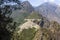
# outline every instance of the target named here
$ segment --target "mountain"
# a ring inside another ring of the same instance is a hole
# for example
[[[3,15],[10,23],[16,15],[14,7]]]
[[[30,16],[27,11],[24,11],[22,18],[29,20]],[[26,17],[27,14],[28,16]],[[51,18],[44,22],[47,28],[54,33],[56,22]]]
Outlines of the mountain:
[[[23,10],[27,10],[26,11],[30,12],[34,11],[34,9],[32,5],[27,1],[24,1],[24,3],[23,1],[21,5],[23,6]]]
[[[12,10],[15,9],[20,9],[21,3],[19,0],[0,0],[0,8],[4,8],[5,6],[6,5],[11,6]]]
[[[36,8],[35,10],[38,12],[40,12],[38,13],[42,15],[42,16],[47,18],[47,19],[51,21],[52,19],[52,21],[56,21],[60,23],[60,10],[59,12],[60,8],[58,5],[57,5],[53,3],[49,3],[47,2],[45,3],[44,3]]]
[[[0,4],[5,3],[3,2],[9,3],[10,2],[14,2],[18,4],[20,4],[20,1],[18,0],[0,0]]]
[[[28,16],[29,16],[32,11],[34,11],[34,9],[31,4],[27,1],[25,1],[21,3],[22,7],[21,9],[14,10],[11,15],[11,16],[14,20],[15,21],[19,23],[23,23],[23,20]]]
[[[0,0],[0,2],[1,4],[0,5],[1,8],[4,7],[5,5],[8,5],[11,6],[12,8],[14,8],[14,9],[20,9],[22,4],[22,10],[25,10],[29,12],[32,12],[34,9],[33,6],[28,1],[25,1],[21,3],[19,0]],[[2,3],[1,2],[2,2]]]
[[[26,18],[29,19],[41,19],[43,17],[37,13],[39,12],[34,12],[34,11]]]

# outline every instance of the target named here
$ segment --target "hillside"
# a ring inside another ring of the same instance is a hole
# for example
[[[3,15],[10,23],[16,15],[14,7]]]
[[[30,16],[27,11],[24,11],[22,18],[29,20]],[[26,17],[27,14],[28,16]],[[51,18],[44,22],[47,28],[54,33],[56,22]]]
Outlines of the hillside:
[[[42,18],[42,16],[38,14],[38,12],[33,11],[28,17],[27,15],[27,19],[38,19]]]
[[[21,24],[25,22],[24,19],[28,16],[29,16],[32,11],[34,11],[34,9],[31,4],[27,1],[21,3],[22,6],[24,6],[20,9],[13,10],[11,16],[13,18],[14,22],[18,22],[16,23]]]
[[[28,11],[30,14],[33,10],[34,12],[34,7],[27,1],[25,1],[20,4],[24,6],[23,7],[22,9]]]
[[[56,21],[59,23],[60,23],[59,19],[60,21],[60,13],[59,15],[60,12],[58,11],[60,7],[57,5],[53,3],[45,2],[47,3],[44,3],[37,7],[36,8],[35,10],[38,12],[40,13],[38,14],[41,14],[44,18],[45,16],[48,20],[53,21],[51,20]]]
[[[16,39],[23,40],[59,40],[60,38],[60,33],[59,35],[60,31],[60,25],[56,22],[54,21],[53,23],[53,21],[49,23],[51,24],[47,26],[50,26],[45,28],[43,27],[42,27],[30,20],[28,20],[28,21],[19,26],[19,30],[17,32],[15,31],[13,36],[14,40]],[[16,35],[17,35],[17,36],[16,37]],[[23,35],[23,36],[22,37],[22,35]],[[16,38],[17,37],[19,38]]]
[[[32,19],[27,21],[28,21],[20,25],[20,24],[18,28],[19,30],[17,32],[16,31],[14,32],[13,37],[12,39],[17,40],[18,39],[18,40],[33,40],[34,37],[36,33],[40,29],[40,26],[32,21],[31,21]],[[16,37],[18,37],[17,39]],[[28,25],[27,24],[28,24]],[[17,35],[17,36],[16,36]],[[19,37],[18,37],[19,36]]]
[[[0,5],[1,11],[0,9],[1,14],[0,12],[1,17],[0,22],[0,27],[1,25],[0,32],[1,30],[0,35],[0,40],[7,40],[5,39],[12,40],[60,40],[60,23],[59,25],[60,21],[60,6],[57,5],[53,3],[53,4],[48,2],[44,3],[37,7],[36,8],[31,5],[28,1],[25,1],[20,4],[19,5],[20,2],[16,0],[2,0],[4,1],[1,0],[0,1],[2,1],[3,4]],[[10,20],[9,17],[7,17],[7,15],[10,16],[8,14],[6,15],[7,18],[5,18],[5,15],[4,13],[5,13],[6,10],[9,12],[11,11],[9,10],[13,11],[11,13],[10,19],[11,18]],[[5,9],[4,8],[5,5],[4,2],[8,3],[6,5],[10,6],[11,8],[11,9]],[[10,3],[17,3],[14,5],[10,5]],[[20,5],[22,5],[21,9],[20,10]],[[2,14],[4,14],[4,15],[2,17]],[[8,23],[8,22],[9,20],[10,22]],[[11,21],[13,23],[10,23]],[[7,31],[7,33],[4,32]],[[11,36],[10,34],[11,31]],[[1,20],[2,18],[3,20]],[[6,21],[4,20],[8,20]],[[3,21],[2,23],[1,21],[2,21]],[[6,22],[7,22],[6,24],[5,21]],[[7,24],[7,28],[6,25]],[[7,34],[7,38],[6,36]],[[9,35],[9,39],[8,37]],[[6,29],[5,28],[6,26]]]
[[[19,10],[16,12],[16,11],[13,13],[13,15],[12,15],[16,22],[16,18],[18,22],[21,22],[22,24],[18,26],[17,30],[13,33],[13,36],[12,39],[14,39],[14,40],[59,40],[60,39],[60,26],[59,23],[56,22],[59,22],[59,15],[58,14],[59,14],[59,11],[58,10],[60,9],[56,5],[53,4],[50,4],[50,3],[45,3],[41,5],[39,7],[37,7],[38,9],[35,12],[33,9],[32,11],[28,10],[28,9],[30,9],[30,6],[31,6],[28,2],[27,3],[25,3],[26,1],[22,3],[24,4],[24,8],[23,9]],[[22,21],[25,21],[25,22],[22,23]],[[30,5],[30,6],[26,6],[26,5]],[[38,21],[38,19],[41,19]],[[18,13],[17,15],[16,13]],[[26,8],[26,7],[28,7]],[[32,9],[32,7],[31,8]],[[27,8],[29,8],[27,9]],[[28,20],[26,21],[26,20]],[[28,4],[27,4],[28,3]],[[27,10],[28,10],[28,11]],[[58,12],[57,12],[58,11]],[[14,13],[15,13],[15,14]],[[13,15],[14,15],[14,16]],[[21,17],[21,18],[20,18]],[[54,19],[53,18],[54,18]],[[21,20],[22,19],[22,20]],[[19,20],[19,21],[18,21]],[[21,21],[20,20],[21,20]]]

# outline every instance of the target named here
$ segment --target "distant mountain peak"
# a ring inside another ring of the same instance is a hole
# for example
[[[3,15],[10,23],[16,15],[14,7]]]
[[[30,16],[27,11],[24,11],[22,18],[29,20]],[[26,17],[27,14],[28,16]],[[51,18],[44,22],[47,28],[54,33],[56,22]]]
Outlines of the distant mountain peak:
[[[56,3],[46,2],[40,5],[41,7],[41,5],[50,6],[48,5],[53,6],[58,6]]]
[[[29,1],[25,1],[22,3],[29,3],[30,5]]]
[[[21,5],[30,5],[33,6],[28,2],[30,1],[25,1],[21,3],[23,4]]]
[[[60,10],[58,6],[59,5],[57,5],[54,3],[47,2],[45,3],[44,3],[37,7],[37,11],[43,16],[47,18],[48,20],[53,21],[51,20],[56,21],[60,23],[59,19],[60,21],[60,11],[57,10]]]
[[[21,5],[23,6],[23,10],[26,10],[30,12],[34,11],[34,9],[32,5],[27,1],[24,1],[24,3],[23,1]]]

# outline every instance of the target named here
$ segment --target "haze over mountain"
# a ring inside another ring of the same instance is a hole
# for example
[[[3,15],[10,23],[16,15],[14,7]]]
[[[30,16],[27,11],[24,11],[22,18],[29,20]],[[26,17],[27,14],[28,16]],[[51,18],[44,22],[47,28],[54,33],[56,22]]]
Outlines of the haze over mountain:
[[[37,7],[33,7],[28,1],[25,1],[20,4],[24,6],[23,7],[20,11],[21,12],[17,14],[19,14],[24,11],[31,13],[31,12],[35,10],[35,11],[39,12],[40,16],[41,14],[42,16],[47,18],[48,20],[53,21],[58,21],[56,22],[60,23],[60,10],[59,12],[60,8],[57,4],[48,2],[46,2]],[[35,9],[34,10],[34,8],[35,8]],[[15,15],[16,15],[16,14],[15,13]]]
[[[60,23],[60,10],[59,12],[60,8],[58,5],[57,5],[53,3],[54,4],[50,3],[47,2],[42,4],[36,8],[36,11],[40,13],[38,14],[41,14],[44,18],[45,16],[48,20],[52,21],[56,21]]]
[[[21,12],[26,11],[30,13],[35,10],[34,9],[34,7],[36,11],[40,13],[39,14],[43,16],[44,18],[45,16],[48,20],[52,21],[50,20],[56,21],[60,23],[60,10],[59,12],[60,8],[60,7],[57,7],[59,6],[53,3],[47,2],[46,2],[37,7],[36,8],[31,5],[28,1],[25,1],[20,4],[23,5],[23,8],[20,10]],[[15,3],[13,2],[18,3],[12,0],[3,0],[3,2],[9,2],[7,4],[10,2]],[[17,4],[17,6],[18,6],[18,5]]]

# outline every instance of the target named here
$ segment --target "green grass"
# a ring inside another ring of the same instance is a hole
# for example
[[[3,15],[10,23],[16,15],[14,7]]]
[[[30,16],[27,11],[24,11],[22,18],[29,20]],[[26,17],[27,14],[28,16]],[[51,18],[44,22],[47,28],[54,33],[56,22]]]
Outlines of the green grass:
[[[40,15],[38,13],[34,12],[33,12],[26,18],[29,19],[40,19]]]
[[[17,32],[17,31],[14,32],[12,37],[11,40],[32,40],[34,37],[36,32],[37,32],[35,28],[31,28],[27,29],[24,29],[22,32],[18,33]]]
[[[20,36],[20,40],[32,40],[34,38],[35,34],[36,33],[35,28],[28,28],[30,29],[25,29],[21,32]]]

